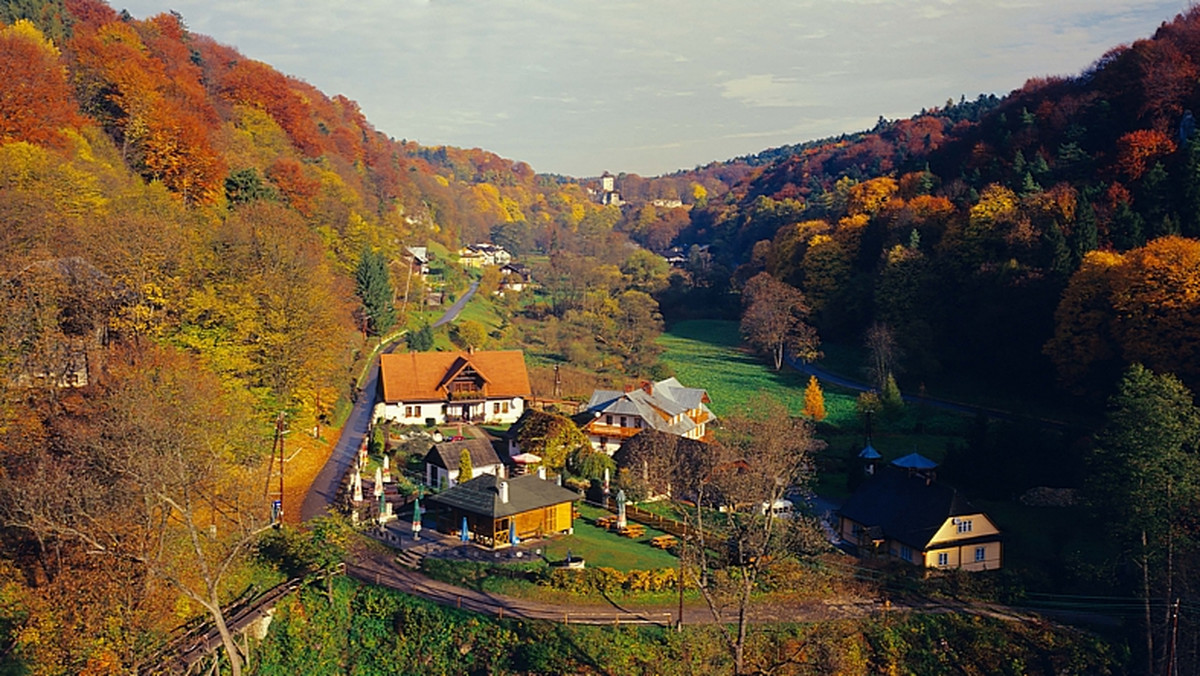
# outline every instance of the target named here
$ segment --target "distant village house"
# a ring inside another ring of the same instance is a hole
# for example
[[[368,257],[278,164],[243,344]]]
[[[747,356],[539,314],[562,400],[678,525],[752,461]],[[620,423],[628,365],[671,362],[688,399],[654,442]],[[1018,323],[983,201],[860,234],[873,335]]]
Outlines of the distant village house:
[[[704,439],[708,433],[707,426],[716,418],[706,405],[711,402],[704,389],[686,387],[673,377],[657,382],[644,382],[638,387],[626,386],[624,391],[594,390],[585,410],[592,417],[581,426],[594,448],[612,455],[624,441],[648,428],[690,439]]]

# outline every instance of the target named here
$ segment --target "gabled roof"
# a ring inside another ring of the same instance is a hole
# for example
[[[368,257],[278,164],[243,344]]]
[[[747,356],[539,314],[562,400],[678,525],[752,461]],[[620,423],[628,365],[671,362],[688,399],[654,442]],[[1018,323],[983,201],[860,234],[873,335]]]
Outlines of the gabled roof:
[[[501,464],[500,460],[489,440],[476,438],[435,444],[424,458],[424,462],[449,470],[458,470],[461,459],[461,451],[466,448],[470,454],[472,466],[477,467]]]
[[[533,474],[506,479],[484,474],[469,481],[458,484],[453,488],[431,497],[429,501],[454,507],[473,514],[494,518],[507,516],[580,499],[578,493],[561,487],[550,481],[544,480]],[[503,481],[507,481],[509,498],[507,503],[501,501],[499,485]]]
[[[698,424],[686,415],[679,422],[671,423],[671,418],[695,409],[700,410],[708,422],[716,418],[705,404],[710,401],[705,389],[684,387],[673,377],[654,383],[644,383],[642,387],[634,388],[629,391],[595,390],[585,409],[594,417],[601,415],[624,415],[641,417],[654,429],[679,435],[684,435]]]
[[[517,350],[505,351],[445,352],[417,352],[380,355],[383,400],[387,403],[414,401],[443,401],[448,397],[443,385],[469,364],[487,383],[486,395],[490,398],[527,397],[531,391],[522,351]]]
[[[982,513],[952,488],[936,482],[929,481],[922,475],[889,466],[883,468],[850,496],[840,511],[841,515],[867,528],[879,527],[886,536],[917,549],[924,550],[948,517]]]

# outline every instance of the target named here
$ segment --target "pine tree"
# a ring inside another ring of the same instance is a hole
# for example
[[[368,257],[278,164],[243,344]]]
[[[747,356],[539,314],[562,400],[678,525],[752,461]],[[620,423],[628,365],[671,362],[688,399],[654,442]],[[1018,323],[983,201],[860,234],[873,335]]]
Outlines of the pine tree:
[[[815,375],[811,376],[805,391],[804,400],[804,415],[815,422],[819,422],[825,419],[827,414],[825,408],[823,392]]]
[[[374,335],[381,335],[386,332],[396,323],[396,312],[392,303],[394,295],[385,259],[382,252],[364,248],[355,272],[356,292],[363,304],[365,314],[368,321],[368,330]]]
[[[473,466],[469,450],[465,448],[460,451],[458,483],[462,483],[468,481],[474,478],[473,473]]]

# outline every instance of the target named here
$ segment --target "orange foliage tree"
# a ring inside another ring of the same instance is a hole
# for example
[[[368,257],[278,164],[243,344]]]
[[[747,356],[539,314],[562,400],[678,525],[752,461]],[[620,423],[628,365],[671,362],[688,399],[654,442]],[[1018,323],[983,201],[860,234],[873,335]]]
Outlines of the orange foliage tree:
[[[1175,150],[1175,143],[1169,136],[1159,130],[1135,130],[1122,135],[1117,142],[1117,150],[1118,154],[1116,162],[1117,169],[1132,180],[1138,180],[1152,164],[1154,160]]]
[[[55,144],[61,141],[61,128],[78,126],[79,118],[71,89],[57,48],[40,33],[29,21],[21,20],[11,26],[0,28],[0,82],[5,90],[0,99],[0,143],[22,140],[38,144]]]

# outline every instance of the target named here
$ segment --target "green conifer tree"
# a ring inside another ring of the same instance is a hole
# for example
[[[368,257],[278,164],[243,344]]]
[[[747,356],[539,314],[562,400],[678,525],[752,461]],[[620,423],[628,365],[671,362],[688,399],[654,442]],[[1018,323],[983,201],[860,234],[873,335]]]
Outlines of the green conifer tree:
[[[361,300],[368,323],[367,330],[374,335],[383,335],[396,323],[396,313],[393,303],[394,294],[384,256],[382,252],[364,248],[355,272],[356,292]]]

